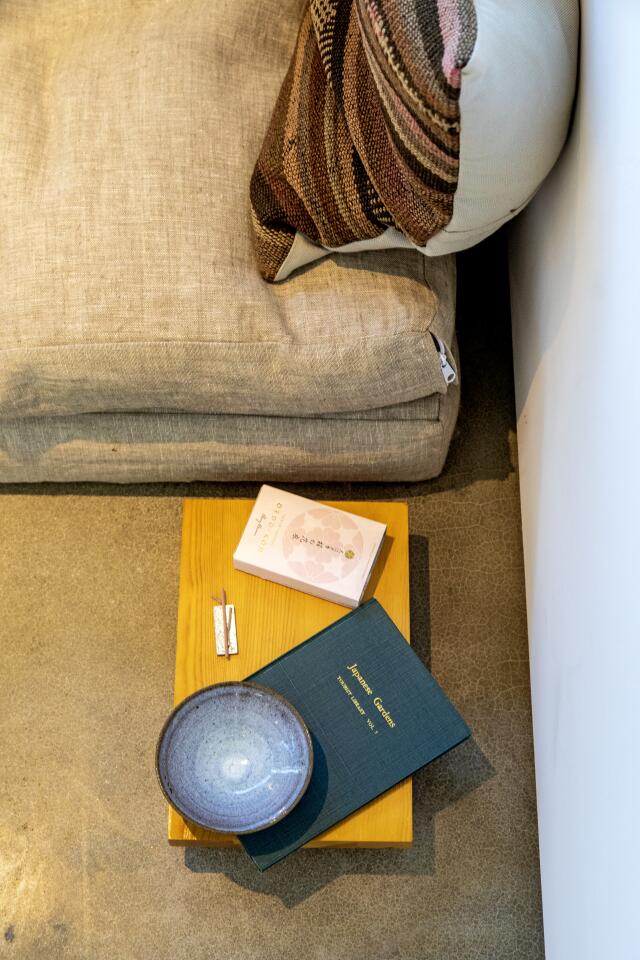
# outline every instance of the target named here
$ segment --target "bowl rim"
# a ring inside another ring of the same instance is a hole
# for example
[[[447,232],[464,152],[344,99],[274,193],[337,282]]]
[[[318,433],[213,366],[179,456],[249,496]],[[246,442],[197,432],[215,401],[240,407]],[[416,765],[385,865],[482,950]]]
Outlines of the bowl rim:
[[[176,704],[164,722],[157,740],[155,755],[155,771],[162,792],[167,802],[187,823],[208,831],[233,836],[241,836],[260,832],[276,824],[286,817],[298,804],[304,795],[309,785],[314,767],[314,753],[312,739],[307,724],[295,706],[280,693],[267,686],[250,681],[223,681],[210,684],[195,691]],[[183,709],[187,703],[213,689],[231,687],[248,687],[264,693],[281,702],[290,710],[301,729],[308,748],[309,760],[308,769],[302,786],[296,798],[286,809],[258,828],[239,831],[226,829],[203,823],[186,814],[169,794],[164,784],[160,770],[160,753],[164,738],[172,721]]]

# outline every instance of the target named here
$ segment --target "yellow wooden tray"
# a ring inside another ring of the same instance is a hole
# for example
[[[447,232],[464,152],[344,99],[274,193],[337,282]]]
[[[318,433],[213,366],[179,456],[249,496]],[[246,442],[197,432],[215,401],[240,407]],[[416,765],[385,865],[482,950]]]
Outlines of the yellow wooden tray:
[[[175,683],[175,704],[200,688],[224,680],[241,680],[347,613],[346,608],[235,570],[231,558],[248,519],[254,500],[198,499],[185,501],[183,511]],[[387,535],[365,597],[376,597],[409,641],[409,587],[408,508],[404,502],[344,502],[331,505],[387,524]],[[410,777],[309,843],[313,847],[405,847],[412,842],[412,788]],[[235,603],[239,653],[228,660],[215,654],[212,596],[225,588],[228,603]],[[175,845],[227,847],[239,844],[235,837],[189,827],[177,812],[169,809],[168,842]]]

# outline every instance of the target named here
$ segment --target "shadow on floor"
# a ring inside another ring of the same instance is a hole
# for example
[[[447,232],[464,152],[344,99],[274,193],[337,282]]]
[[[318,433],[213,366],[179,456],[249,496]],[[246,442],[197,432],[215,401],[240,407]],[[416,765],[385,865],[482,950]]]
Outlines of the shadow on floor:
[[[301,850],[262,874],[241,851],[188,848],[185,852],[185,866],[194,873],[219,873],[245,889],[277,897],[288,907],[294,907],[342,875],[412,876],[434,874],[436,862],[436,835],[434,821],[435,815],[478,787],[496,772],[475,741],[469,740],[416,774],[413,779],[414,813],[414,843],[409,849]],[[419,657],[429,666],[431,658],[431,629],[428,600],[429,592],[429,549],[426,537],[411,535],[410,540],[410,558],[411,634],[412,644]]]
[[[241,851],[188,848],[184,853],[185,866],[194,873],[215,873],[225,875],[229,880],[250,891],[278,897],[286,907],[293,907],[302,902],[343,875],[412,876],[435,874],[436,865],[436,833],[434,816],[480,786],[496,772],[472,738],[414,775],[414,842],[410,848],[300,850],[264,873],[260,873],[248,857]]]

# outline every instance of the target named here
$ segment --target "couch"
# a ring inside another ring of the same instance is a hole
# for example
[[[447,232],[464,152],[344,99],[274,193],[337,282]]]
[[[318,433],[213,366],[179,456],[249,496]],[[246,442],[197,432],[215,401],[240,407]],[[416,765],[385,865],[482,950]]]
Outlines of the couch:
[[[102,480],[119,482],[206,479],[422,479],[441,471],[456,419],[460,383],[447,384],[441,365],[456,365],[454,257],[427,258],[410,249],[331,256],[276,286],[259,277],[251,241],[248,183],[295,40],[302,0],[162,2],[158,1],[10,3],[0,5],[0,287],[0,482]]]

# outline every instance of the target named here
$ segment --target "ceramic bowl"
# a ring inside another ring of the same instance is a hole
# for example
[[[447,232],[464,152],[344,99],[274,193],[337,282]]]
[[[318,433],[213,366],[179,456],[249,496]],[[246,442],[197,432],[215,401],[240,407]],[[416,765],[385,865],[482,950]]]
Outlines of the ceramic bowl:
[[[161,787],[168,801],[187,821],[212,831],[236,834],[252,833],[273,825],[289,813],[301,798],[309,783],[313,765],[313,749],[308,729],[296,709],[279,694],[265,687],[247,682],[225,682],[204,688],[184,700],[169,716],[160,734],[156,755],[156,765]]]

